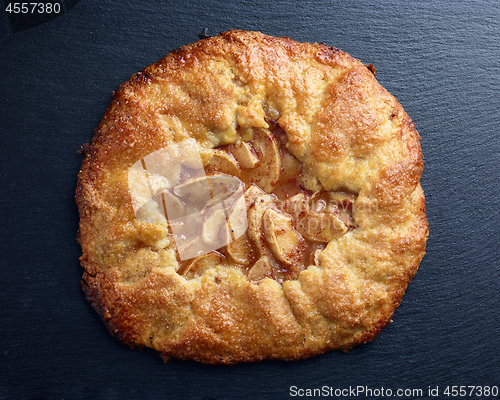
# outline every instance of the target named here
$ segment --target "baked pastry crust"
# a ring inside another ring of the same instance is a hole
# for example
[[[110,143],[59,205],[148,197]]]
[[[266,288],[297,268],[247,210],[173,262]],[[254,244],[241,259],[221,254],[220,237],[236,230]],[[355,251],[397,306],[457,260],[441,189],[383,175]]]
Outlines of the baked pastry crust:
[[[397,100],[378,84],[371,70],[345,52],[322,44],[299,43],[287,38],[270,37],[257,32],[229,31],[178,49],[135,75],[119,88],[94,136],[80,169],[76,195],[80,216],[79,240],[83,253],[80,259],[84,270],[82,285],[88,300],[98,312],[113,335],[133,347],[152,347],[165,358],[193,359],[206,363],[231,363],[269,359],[292,360],[316,355],[332,349],[346,349],[372,340],[390,321],[424,254],[428,231],[424,194],[419,183],[423,165],[419,136],[411,120]],[[215,148],[251,138],[255,129],[271,129],[274,125],[286,133],[288,151],[301,162],[311,186],[318,186],[327,191],[343,191],[356,195],[351,211],[356,227],[329,243],[319,256],[318,265],[307,266],[293,279],[281,281],[265,278],[257,283],[249,280],[242,269],[221,265],[210,268],[194,279],[188,279],[177,272],[180,266],[166,225],[145,222],[135,217],[127,179],[129,168],[138,160],[157,150],[193,137],[203,150],[202,158],[209,159]]]

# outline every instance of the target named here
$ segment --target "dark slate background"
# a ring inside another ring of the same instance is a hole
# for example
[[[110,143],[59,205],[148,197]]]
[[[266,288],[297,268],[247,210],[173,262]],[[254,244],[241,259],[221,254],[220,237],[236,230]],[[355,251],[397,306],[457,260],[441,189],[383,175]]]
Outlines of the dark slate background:
[[[180,2],[86,0],[64,1],[58,18],[42,20],[28,15],[9,18],[0,1],[0,216],[0,399],[290,399],[290,387],[343,389],[351,387],[421,389],[439,386],[441,399],[446,385],[500,385],[500,326],[499,175],[500,3],[496,1],[412,1],[390,2],[356,1],[213,1],[191,0]],[[164,364],[151,350],[134,351],[112,338],[84,298],[80,288],[79,248],[75,240],[79,220],[73,196],[81,157],[76,151],[90,139],[120,83],[175,48],[194,41],[205,27],[211,35],[232,28],[259,30],[268,34],[333,45],[376,67],[378,81],[399,99],[421,132],[425,166],[422,184],[426,192],[430,234],[426,256],[391,324],[372,343],[355,348],[347,354],[336,352],[297,362],[266,362],[223,367],[176,361]]]

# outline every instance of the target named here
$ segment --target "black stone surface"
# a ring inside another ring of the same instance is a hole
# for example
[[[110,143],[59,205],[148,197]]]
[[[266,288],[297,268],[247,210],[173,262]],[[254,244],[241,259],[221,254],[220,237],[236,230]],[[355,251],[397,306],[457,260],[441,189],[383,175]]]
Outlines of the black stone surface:
[[[443,392],[448,385],[500,385],[500,282],[499,219],[500,109],[498,100],[500,85],[500,3],[496,1],[382,2],[364,1],[212,1],[190,0],[178,2],[86,0],[65,2],[63,15],[38,25],[25,20],[26,29],[16,30],[3,8],[0,14],[0,399],[211,399],[382,398],[380,388],[392,390],[392,398],[448,398]],[[119,84],[179,46],[198,40],[205,27],[210,35],[232,28],[255,30],[300,41],[321,42],[338,47],[376,68],[378,81],[400,100],[421,134],[425,163],[422,184],[426,193],[430,235],[426,255],[391,324],[371,343],[357,347],[347,354],[336,352],[297,362],[265,362],[224,367],[177,361],[164,364],[152,351],[134,351],[112,338],[92,308],[86,302],[80,287],[79,248],[75,239],[79,221],[73,195],[81,157],[76,151],[90,139]],[[330,389],[368,388],[379,392],[309,397],[293,391],[297,389]],[[397,389],[422,389],[421,397],[418,392],[398,396]],[[429,388],[439,387],[439,397],[429,396]],[[488,398],[474,394],[456,398]]]

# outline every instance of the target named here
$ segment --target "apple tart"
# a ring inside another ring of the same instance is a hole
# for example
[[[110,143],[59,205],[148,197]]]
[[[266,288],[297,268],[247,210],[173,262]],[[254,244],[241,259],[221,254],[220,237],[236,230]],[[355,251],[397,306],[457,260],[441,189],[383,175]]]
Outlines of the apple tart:
[[[80,217],[79,241],[82,247],[83,287],[88,300],[101,316],[111,333],[132,347],[152,347],[167,360],[173,357],[211,363],[231,363],[269,359],[292,360],[316,355],[332,349],[347,349],[373,339],[390,321],[425,252],[428,231],[424,194],[419,182],[423,167],[419,133],[399,102],[375,81],[374,70],[340,50],[323,44],[300,43],[255,32],[229,31],[177,49],[121,85],[88,147],[79,173],[76,196]]]

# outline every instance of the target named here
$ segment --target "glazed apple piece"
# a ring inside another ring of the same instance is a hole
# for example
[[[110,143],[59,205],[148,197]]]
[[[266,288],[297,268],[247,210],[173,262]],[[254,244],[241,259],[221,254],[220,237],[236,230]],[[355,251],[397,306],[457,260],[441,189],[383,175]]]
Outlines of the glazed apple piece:
[[[324,192],[321,191],[313,193],[310,197],[309,204],[309,208],[313,211],[323,212],[329,210],[327,211],[332,211],[334,210],[330,208],[330,204],[324,197]]]
[[[239,237],[244,234],[248,227],[245,200],[242,192],[237,192],[234,196],[221,203],[208,206],[203,210],[202,214],[204,218],[201,234],[203,241],[211,246],[215,249],[220,248],[228,244],[234,239]]]
[[[201,235],[204,242],[209,245],[214,246],[214,248],[222,247],[228,243],[231,239],[231,235],[224,210],[220,208],[213,211],[212,209],[210,213],[203,224],[202,229]]]
[[[216,149],[214,152],[213,156],[206,168],[206,173],[214,173],[218,172],[226,174],[232,176],[240,177],[241,173],[241,169],[237,161],[234,156],[230,153],[224,150]]]
[[[214,175],[190,178],[185,181],[173,189],[174,193],[185,202],[195,206],[196,209],[200,209],[210,203],[212,198],[228,197],[235,192],[241,187],[242,183],[238,178],[223,174],[214,174]]]
[[[266,130],[259,129],[254,132],[253,138],[251,141],[253,147],[257,155],[259,161],[255,166],[255,167],[247,172],[247,178],[250,183],[254,183],[268,193],[271,193],[278,183],[280,178],[281,168],[280,154],[277,141],[273,134]]]
[[[264,235],[266,241],[276,259],[289,266],[295,266],[302,263],[303,253],[305,249],[305,242],[303,237],[295,229],[293,225],[293,221],[291,216],[273,208],[269,207],[264,213],[262,218]]]
[[[237,142],[227,146],[227,150],[232,154],[238,163],[240,168],[250,169],[255,167],[260,160],[252,147],[249,143],[242,141]]]
[[[219,253],[214,251],[214,252],[207,253],[197,257],[186,265],[182,274],[188,279],[192,279],[202,275],[205,271],[211,268],[225,263],[226,259],[223,255]]]
[[[229,200],[224,202],[225,209],[228,216],[228,223],[233,239],[239,238],[241,236],[247,231],[248,225],[247,212],[246,201],[244,197],[242,192],[238,192]]]
[[[257,186],[253,185],[249,185],[247,189],[245,190],[244,195],[246,201],[247,209],[254,203],[256,199],[266,194],[262,189]]]
[[[316,249],[313,253],[313,258],[312,260],[314,264],[315,265],[319,266],[320,264],[320,255],[323,250],[324,249]]]
[[[210,201],[211,197],[210,191],[210,187],[207,176],[202,176],[200,177],[195,177],[186,179],[183,183],[174,187],[173,190],[174,194],[183,200],[184,203],[188,204],[196,204],[198,208],[202,205],[206,204]]]
[[[247,266],[251,265],[255,258],[255,252],[254,247],[246,232],[243,235],[231,242],[225,247],[225,251],[231,260],[239,264]]]
[[[259,218],[257,214],[257,210],[252,205],[259,199],[260,204],[264,198],[265,207],[273,201],[272,197],[268,195],[256,186],[250,185],[244,193],[243,200],[243,204],[241,204],[241,198],[237,201],[229,219],[230,228],[233,230],[235,239],[229,243],[225,248],[227,255],[235,262],[246,266],[251,265],[255,258],[255,246],[250,238],[248,229],[252,229],[252,236],[257,240],[260,228]],[[249,228],[249,222],[252,219],[251,228]],[[259,212],[260,216],[264,210]],[[259,255],[263,252],[259,250]],[[248,211],[252,207],[252,211]]]
[[[248,272],[248,279],[253,282],[258,283],[267,277],[271,279],[276,279],[271,265],[269,260],[267,256],[261,256]]]
[[[309,197],[303,193],[299,193],[295,195],[282,202],[282,211],[286,212],[287,214],[291,215],[294,220],[299,220],[300,216],[304,211],[309,209]]]
[[[280,180],[283,182],[295,181],[301,173],[302,163],[292,154],[286,149],[286,145],[282,147],[281,170],[281,175]]]
[[[274,197],[268,194],[264,194],[257,197],[249,207],[247,212],[248,222],[248,236],[252,241],[255,245],[260,255],[263,255],[266,247],[263,239],[263,235],[262,218],[265,212],[270,205],[274,203]]]
[[[223,174],[215,174],[213,175],[207,176],[210,186],[212,193],[212,198],[222,202],[223,199],[227,199],[238,192],[239,190],[243,191],[243,182],[235,176],[231,176]]]
[[[310,210],[305,210],[301,215],[296,224],[298,230],[306,240],[325,242],[329,242],[343,235],[348,229],[342,220],[336,215],[330,212],[321,212]]]

